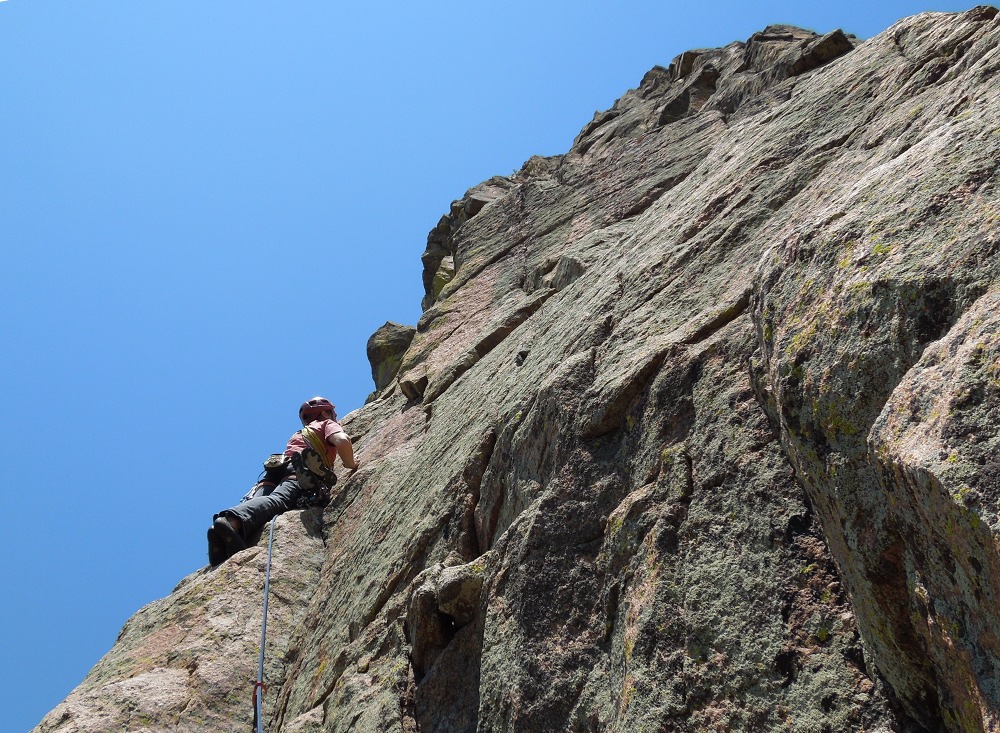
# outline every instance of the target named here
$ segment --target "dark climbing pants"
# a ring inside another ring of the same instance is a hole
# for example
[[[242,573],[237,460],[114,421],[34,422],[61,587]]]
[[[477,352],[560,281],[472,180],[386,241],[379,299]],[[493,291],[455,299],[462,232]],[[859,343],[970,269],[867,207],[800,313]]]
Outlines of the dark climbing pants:
[[[240,533],[244,539],[250,538],[270,520],[281,513],[297,508],[297,503],[303,492],[297,480],[293,479],[287,479],[272,489],[268,493],[259,495],[236,506],[219,513],[215,516],[237,517],[241,521],[242,525]]]

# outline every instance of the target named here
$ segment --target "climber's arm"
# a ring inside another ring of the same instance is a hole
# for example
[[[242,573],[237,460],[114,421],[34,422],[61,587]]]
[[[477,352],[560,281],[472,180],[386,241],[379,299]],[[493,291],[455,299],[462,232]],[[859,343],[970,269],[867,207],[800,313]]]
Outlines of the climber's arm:
[[[330,436],[329,442],[335,446],[338,455],[341,459],[345,467],[353,470],[357,470],[359,465],[354,456],[353,449],[353,445],[348,435],[344,431],[339,431]]]

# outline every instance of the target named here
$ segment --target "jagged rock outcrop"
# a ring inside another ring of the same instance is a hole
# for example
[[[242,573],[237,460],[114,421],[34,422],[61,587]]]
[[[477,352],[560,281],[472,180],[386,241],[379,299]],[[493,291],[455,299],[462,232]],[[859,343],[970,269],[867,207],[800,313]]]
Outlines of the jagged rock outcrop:
[[[519,173],[474,187],[430,233],[424,258],[425,309],[395,376],[365,407],[344,419],[363,462],[322,516],[322,544],[297,537],[319,569],[275,568],[289,601],[272,623],[285,624],[266,704],[269,731],[997,731],[1000,438],[1000,217],[996,176],[1000,152],[1000,25],[995,8],[979,7],[965,13],[915,15],[868,41],[777,26],[726,48],[684,53],[587,125],[564,156],[530,159]],[[130,623],[118,644],[38,731],[219,730],[248,725],[248,710],[231,701],[244,693],[256,639],[231,647],[202,613],[176,642],[162,636],[194,606],[225,618],[244,601],[240,583],[212,583],[213,573],[240,575],[259,559],[259,547],[212,571],[201,571]],[[136,683],[164,694],[139,712],[125,693]],[[232,660],[233,674],[206,687],[196,673]],[[277,527],[296,527],[296,512]]]
[[[398,372],[402,359],[410,345],[415,332],[413,327],[403,325],[388,321],[370,337],[366,348],[367,354],[372,370],[372,376],[377,392],[384,389],[392,383]]]

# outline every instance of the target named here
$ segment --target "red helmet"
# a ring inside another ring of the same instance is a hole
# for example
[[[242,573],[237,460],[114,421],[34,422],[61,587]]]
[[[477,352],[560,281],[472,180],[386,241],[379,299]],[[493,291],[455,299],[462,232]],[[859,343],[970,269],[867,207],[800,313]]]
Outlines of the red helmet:
[[[326,398],[317,396],[310,399],[303,403],[299,410],[300,421],[305,425],[319,417],[322,412],[328,411],[335,412],[335,406]]]

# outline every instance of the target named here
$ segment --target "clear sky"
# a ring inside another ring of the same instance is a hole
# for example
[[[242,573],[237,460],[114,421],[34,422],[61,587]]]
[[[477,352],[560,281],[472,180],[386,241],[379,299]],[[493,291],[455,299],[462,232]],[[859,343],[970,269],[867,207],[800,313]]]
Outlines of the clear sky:
[[[967,10],[976,3],[941,0],[719,2],[568,1],[334,3],[329,0],[174,0],[0,0],[0,460],[5,469],[5,558],[0,609],[0,702],[6,731],[27,731],[71,691],[112,644],[127,617],[206,563],[205,533],[213,513],[234,503],[255,480],[263,460],[297,428],[297,404],[316,393],[331,397],[342,415],[362,405],[373,386],[364,345],[386,319],[414,325],[420,314],[421,262],[427,233],[465,190],[490,176],[510,174],[532,155],[564,153],[581,127],[659,64],[690,48],[722,46],[777,22],[868,37],[915,12]]]

